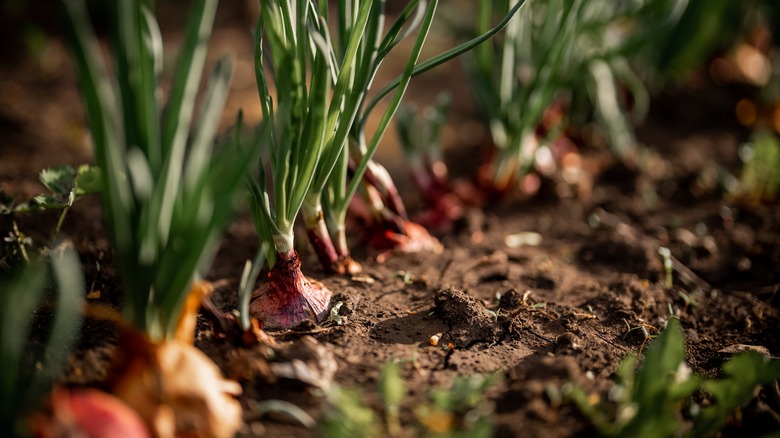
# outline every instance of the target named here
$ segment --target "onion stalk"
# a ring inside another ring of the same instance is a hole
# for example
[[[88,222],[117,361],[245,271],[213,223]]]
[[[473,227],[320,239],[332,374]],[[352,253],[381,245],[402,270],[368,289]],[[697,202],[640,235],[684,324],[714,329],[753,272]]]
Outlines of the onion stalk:
[[[536,162],[538,156],[556,155],[555,144],[569,124],[565,112],[570,105],[573,109],[571,118],[583,124],[593,117],[603,132],[614,155],[624,161],[631,162],[637,154],[638,147],[632,124],[643,119],[648,107],[648,91],[628,61],[652,46],[654,37],[674,24],[684,9],[688,0],[646,0],[635,2],[615,2],[607,0],[552,0],[530,4],[527,13],[509,25],[503,38],[476,48],[469,64],[470,81],[477,100],[485,114],[495,149],[494,158],[480,179],[487,188],[500,194],[511,189],[515,183],[536,170],[549,174],[549,167],[557,164]],[[518,0],[503,0],[495,2],[480,2],[477,7],[477,33],[484,32],[494,15],[501,15],[516,4]],[[634,108],[630,112],[623,95],[629,92]]]
[[[327,12],[327,1],[317,8],[314,3],[306,0],[287,1],[271,0],[261,2],[255,38],[255,70],[264,121],[258,135],[259,147],[265,152],[258,168],[258,175],[249,182],[249,204],[255,227],[261,239],[273,245],[268,256],[270,266],[269,281],[254,293],[250,305],[250,312],[266,326],[289,328],[308,320],[322,321],[327,315],[331,292],[320,283],[306,278],[300,270],[300,260],[294,248],[294,223],[312,183],[321,167],[323,156],[333,152],[330,137],[338,126],[344,89],[333,85],[335,73],[333,55],[328,49],[327,21],[319,14]],[[270,178],[266,178],[266,165],[270,168]],[[270,90],[272,84],[275,89],[275,96]],[[364,12],[363,23],[368,16]]]
[[[324,41],[338,41],[339,45],[329,44],[334,59],[340,61],[340,68],[334,76],[339,78],[335,90],[346,90],[345,96],[334,102],[343,102],[344,117],[331,119],[338,125],[334,136],[329,139],[327,152],[319,167],[303,206],[303,212],[309,236],[325,270],[330,273],[355,273],[361,269],[351,257],[346,238],[346,218],[349,205],[361,184],[375,195],[369,204],[375,206],[375,215],[382,229],[393,228],[402,238],[416,240],[410,247],[434,249],[441,247],[422,227],[410,223],[401,198],[387,171],[372,158],[405,94],[411,78],[438,66],[470,50],[486,41],[505,27],[524,2],[517,4],[496,26],[477,37],[445,52],[417,63],[435,16],[438,1],[410,0],[385,33],[385,1],[340,1],[336,4],[338,36]],[[383,86],[369,99],[369,94],[378,70],[386,57],[401,41],[410,36],[416,37],[402,74]],[[392,98],[381,116],[379,125],[369,138],[365,131],[367,119],[380,101],[392,92]],[[425,240],[431,245],[418,245]]]
[[[83,0],[63,0],[97,166],[101,169],[103,211],[123,285],[126,304],[123,315],[122,339],[108,378],[111,391],[139,413],[155,436],[187,435],[195,428],[210,436],[233,436],[241,423],[241,407],[233,397],[241,392],[238,383],[224,379],[216,365],[193,345],[195,315],[202,297],[212,289],[207,283],[196,281],[209,265],[221,234],[239,205],[238,191],[245,179],[254,152],[233,135],[215,149],[215,137],[231,78],[232,62],[226,58],[218,60],[208,80],[198,116],[193,113],[217,4],[217,0],[195,0],[166,101],[162,98],[160,78],[163,64],[162,39],[158,25],[147,1],[117,0],[109,2],[113,33],[109,46],[113,68],[106,68]],[[183,406],[176,400],[192,400]]]

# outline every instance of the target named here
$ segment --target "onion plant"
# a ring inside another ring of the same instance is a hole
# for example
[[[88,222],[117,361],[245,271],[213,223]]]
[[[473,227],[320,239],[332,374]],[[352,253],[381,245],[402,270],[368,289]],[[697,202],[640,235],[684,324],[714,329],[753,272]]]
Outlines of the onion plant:
[[[494,44],[477,47],[470,65],[470,77],[476,97],[487,117],[491,134],[497,153],[491,167],[492,186],[501,191],[508,189],[514,181],[533,170],[535,154],[566,128],[562,110],[573,98],[587,101],[586,108],[593,108],[615,154],[623,160],[635,153],[636,142],[628,112],[621,100],[622,89],[628,89],[634,100],[634,118],[640,119],[647,108],[647,92],[642,82],[629,65],[628,55],[652,43],[652,35],[660,29],[670,25],[679,14],[679,4],[685,0],[649,0],[633,2],[566,0],[552,0],[531,4],[526,14],[510,24],[503,38]],[[477,33],[486,28],[494,14],[500,14],[512,7],[516,0],[505,0],[497,2],[479,2]]]
[[[413,179],[429,209],[415,219],[428,228],[442,231],[451,230],[454,221],[460,218],[463,213],[464,200],[458,195],[450,180],[448,168],[444,160],[441,133],[451,101],[451,96],[447,93],[441,93],[432,105],[419,110],[415,104],[403,105],[399,108],[396,121],[396,126],[401,145],[408,162]]]
[[[125,300],[124,319],[134,330],[125,330],[112,381],[114,391],[138,410],[150,425],[163,427],[155,422],[156,409],[184,394],[159,395],[166,391],[191,391],[189,395],[204,401],[195,409],[174,406],[176,434],[187,434],[187,427],[203,427],[210,435],[232,436],[240,423],[240,406],[231,396],[241,389],[233,382],[223,380],[214,363],[192,345],[199,293],[205,293],[209,288],[195,281],[209,264],[220,235],[235,211],[237,190],[243,185],[253,153],[234,135],[215,149],[215,137],[231,77],[232,62],[224,57],[217,62],[206,85],[197,117],[193,115],[217,1],[199,0],[194,2],[166,101],[160,88],[163,59],[161,32],[147,1],[117,0],[109,2],[112,32],[109,46],[113,64],[108,69],[102,60],[83,0],[63,0],[96,160],[103,181],[102,200],[104,215],[124,289]],[[166,374],[156,380],[143,378],[146,373]],[[173,383],[186,378],[191,383],[182,388]],[[191,365],[184,367],[176,361],[184,361]]]
[[[270,280],[253,298],[252,312],[269,326],[291,327],[307,319],[321,321],[326,316],[330,293],[318,282],[306,279],[300,272],[300,261],[294,249],[294,221],[302,208],[310,238],[325,269],[332,272],[354,271],[356,265],[349,258],[344,225],[348,205],[370,164],[370,160],[402,99],[411,78],[467,51],[499,31],[509,20],[511,13],[494,29],[480,37],[418,65],[417,61],[433,21],[438,1],[411,0],[385,34],[385,0],[363,1],[338,1],[333,7],[326,1],[297,0],[292,2],[273,0],[261,2],[261,12],[256,31],[255,52],[256,75],[264,119],[260,142],[267,151],[258,175],[250,184],[250,208],[260,238],[274,244]],[[384,87],[369,102],[368,95],[380,64],[399,42],[416,32],[416,40],[402,75]],[[393,97],[370,141],[366,141],[365,122],[379,100],[392,92]],[[350,154],[355,164],[351,181],[347,182]],[[331,37],[331,12],[335,15],[337,37]],[[266,163],[271,171],[267,182]]]
[[[368,2],[340,2],[338,10],[338,38],[337,59],[348,59],[350,40],[359,39],[356,61],[359,73],[349,78],[350,101],[355,103],[354,119],[344,129],[347,141],[338,144],[343,153],[330,155],[336,159],[329,176],[323,173],[312,187],[304,205],[304,211],[315,248],[332,246],[335,250],[319,255],[327,270],[334,272],[354,272],[360,267],[350,258],[346,241],[345,226],[347,211],[352,199],[362,184],[365,192],[370,198],[367,204],[380,224],[380,233],[387,233],[407,241],[410,248],[437,249],[440,245],[423,228],[410,222],[401,199],[388,172],[372,158],[380,143],[405,94],[412,77],[436,67],[476,47],[503,29],[524,3],[519,1],[497,25],[469,41],[419,63],[418,59],[434,19],[438,2],[410,1],[384,34],[384,1]],[[402,40],[415,35],[414,46],[407,58],[403,73],[382,87],[369,99],[375,76],[382,63]],[[379,124],[373,132],[366,133],[366,123],[379,102],[392,93],[390,101],[379,119]],[[368,30],[360,33],[359,12],[369,8]],[[321,214],[323,202],[325,215]],[[336,259],[331,257],[335,251]]]

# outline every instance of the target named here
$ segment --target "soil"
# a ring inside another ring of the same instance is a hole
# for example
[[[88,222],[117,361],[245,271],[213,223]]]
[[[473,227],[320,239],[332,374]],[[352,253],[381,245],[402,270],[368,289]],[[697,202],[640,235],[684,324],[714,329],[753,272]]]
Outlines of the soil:
[[[305,274],[323,282],[336,296],[342,321],[272,333],[276,340],[275,353],[269,360],[267,347],[240,349],[218,339],[205,319],[199,319],[196,343],[230,376],[242,382],[247,423],[241,433],[270,436],[313,436],[315,432],[280,414],[260,414],[257,401],[276,399],[289,401],[318,418],[325,403],[321,390],[333,384],[364,389],[368,406],[379,407],[376,385],[381,364],[403,358],[402,373],[410,392],[402,407],[402,419],[412,420],[412,408],[425,400],[430,389],[446,387],[458,376],[492,372],[501,377],[488,396],[495,404],[495,436],[581,436],[595,433],[574,407],[551,400],[547,388],[573,381],[592,393],[606,394],[622,357],[647,347],[672,313],[680,318],[686,339],[689,365],[697,372],[713,377],[732,352],[752,345],[780,355],[780,269],[780,209],[777,204],[745,205],[701,187],[701,178],[713,165],[739,172],[738,148],[748,135],[732,118],[734,104],[745,90],[720,88],[705,84],[657,97],[650,115],[638,131],[639,139],[660,154],[669,169],[660,179],[606,160],[602,152],[592,151],[605,171],[597,175],[589,199],[556,196],[553,182],[546,182],[539,195],[527,200],[512,200],[469,211],[453,232],[440,237],[445,250],[440,254],[395,254],[378,264],[377,253],[363,247],[355,229],[354,254],[365,270],[353,277],[324,277],[302,234],[298,240]],[[42,168],[62,163],[77,165],[91,160],[72,68],[60,41],[52,38],[46,56],[18,56],[19,61],[0,65],[0,188],[19,202],[44,191],[35,178]],[[120,285],[102,223],[98,199],[89,197],[78,201],[64,222],[63,233],[73,240],[83,264],[91,301],[121,308]],[[236,309],[236,288],[245,260],[252,257],[258,244],[250,218],[244,214],[231,225],[207,278],[217,286],[215,303],[229,313]],[[61,384],[100,387],[113,354],[118,331],[108,322],[87,319]],[[450,163],[476,162],[472,155],[485,134],[458,137],[459,127],[472,126],[478,117],[467,97],[457,99],[445,138],[453,143],[447,150]],[[780,429],[777,403],[753,403],[724,429],[724,436],[755,436]],[[215,46],[230,46],[240,59],[249,59],[251,39],[236,29],[246,25],[238,15],[222,11],[215,32]],[[37,242],[46,242],[58,215],[54,211],[0,217],[0,234],[8,236],[12,220]],[[252,104],[252,88],[245,85],[245,65],[239,64],[229,109]],[[667,287],[659,247],[668,247],[678,262],[673,287]],[[507,247],[505,237],[520,232],[537,232],[543,237],[537,246]],[[407,179],[399,156],[383,153],[397,179]],[[415,84],[421,90],[442,79],[440,75]],[[413,90],[409,95],[424,102],[434,96]],[[411,186],[401,186],[411,200],[416,197]],[[469,169],[455,167],[456,173],[469,174]]]

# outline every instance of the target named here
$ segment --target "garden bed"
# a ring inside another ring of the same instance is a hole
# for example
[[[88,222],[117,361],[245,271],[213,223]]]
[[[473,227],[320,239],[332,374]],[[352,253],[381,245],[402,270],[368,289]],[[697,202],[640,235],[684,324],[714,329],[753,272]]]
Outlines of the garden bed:
[[[409,391],[401,407],[401,419],[412,421],[414,408],[426,402],[430,389],[449,387],[456,376],[495,373],[500,377],[486,396],[495,403],[494,429],[497,436],[569,436],[592,432],[588,422],[573,405],[556,400],[554,391],[571,380],[594,394],[604,396],[624,355],[648,347],[671,315],[679,316],[686,340],[689,366],[696,372],[715,377],[722,363],[738,350],[757,349],[775,356],[780,350],[778,292],[780,281],[780,225],[778,205],[741,205],[701,187],[701,178],[711,166],[739,169],[738,149],[746,134],[732,121],[733,93],[707,84],[695,90],[664,96],[653,103],[650,117],[639,130],[639,140],[657,149],[671,171],[659,181],[591,154],[602,168],[589,199],[559,198],[549,182],[535,198],[469,211],[454,232],[442,237],[442,254],[395,254],[378,264],[377,253],[362,247],[357,237],[353,252],[365,269],[359,276],[326,277],[317,267],[315,254],[301,247],[305,275],[321,280],[335,294],[333,303],[343,303],[334,322],[270,333],[278,344],[272,357],[264,346],[251,350],[238,349],[217,338],[207,320],[200,318],[195,342],[231,377],[242,382],[246,424],[243,433],[271,436],[308,436],[316,433],[281,413],[260,416],[255,400],[287,400],[317,418],[324,412],[325,392],[333,385],[363,389],[368,406],[381,408],[376,385],[382,365],[398,359]],[[16,66],[4,65],[0,125],[3,142],[0,187],[16,199],[25,199],[44,190],[35,183],[38,170],[60,163],[89,163],[89,149],[67,146],[83,144],[78,124],[78,97],[72,74],[44,73],[29,62]],[[98,200],[86,198],[75,205],[62,226],[81,256],[91,302],[120,307],[119,282],[103,227]],[[252,257],[259,242],[247,214],[231,225],[207,279],[216,285],[216,306],[228,312],[236,308],[236,291],[244,262]],[[100,386],[112,357],[118,332],[110,323],[87,319],[61,384],[79,386]],[[725,436],[753,436],[778,429],[778,394],[762,394],[725,428]],[[19,230],[44,242],[57,219],[57,212],[16,215]],[[668,247],[677,262],[672,287],[667,287],[660,247]],[[537,233],[542,239],[531,246],[508,247],[506,237],[520,233]],[[463,140],[449,153],[462,163],[472,140]],[[475,115],[456,107],[451,127]],[[0,228],[4,237],[10,231],[11,218],[1,217]],[[390,153],[389,169],[404,170]]]

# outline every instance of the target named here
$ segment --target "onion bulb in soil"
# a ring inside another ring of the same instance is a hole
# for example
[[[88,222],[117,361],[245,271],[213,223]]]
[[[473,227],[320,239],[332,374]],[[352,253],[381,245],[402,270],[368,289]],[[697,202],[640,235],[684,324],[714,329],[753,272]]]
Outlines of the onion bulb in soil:
[[[261,322],[264,327],[291,328],[296,326],[305,321],[321,322],[326,318],[332,293],[320,282],[306,278],[301,271],[300,267],[301,263],[297,253],[292,250],[285,253],[277,252],[277,259],[269,274],[269,281],[260,288],[254,292],[250,306],[250,314]]]
[[[52,392],[46,413],[35,413],[30,420],[30,426],[33,436],[40,438],[73,437],[96,438],[109,437],[146,438],[151,436],[146,426],[139,415],[126,404],[113,395],[94,389],[79,389],[71,390],[63,388],[55,388]]]
[[[225,379],[216,364],[207,356],[193,345],[196,312],[203,296],[211,292],[211,285],[206,282],[199,282],[194,285],[187,299],[173,338],[156,342],[149,339],[145,334],[126,326],[121,328],[117,351],[109,375],[108,385],[111,392],[136,411],[146,423],[154,436],[161,437],[185,436],[190,437],[233,437],[242,424],[242,409],[235,397],[241,394],[242,388],[236,381]]]

